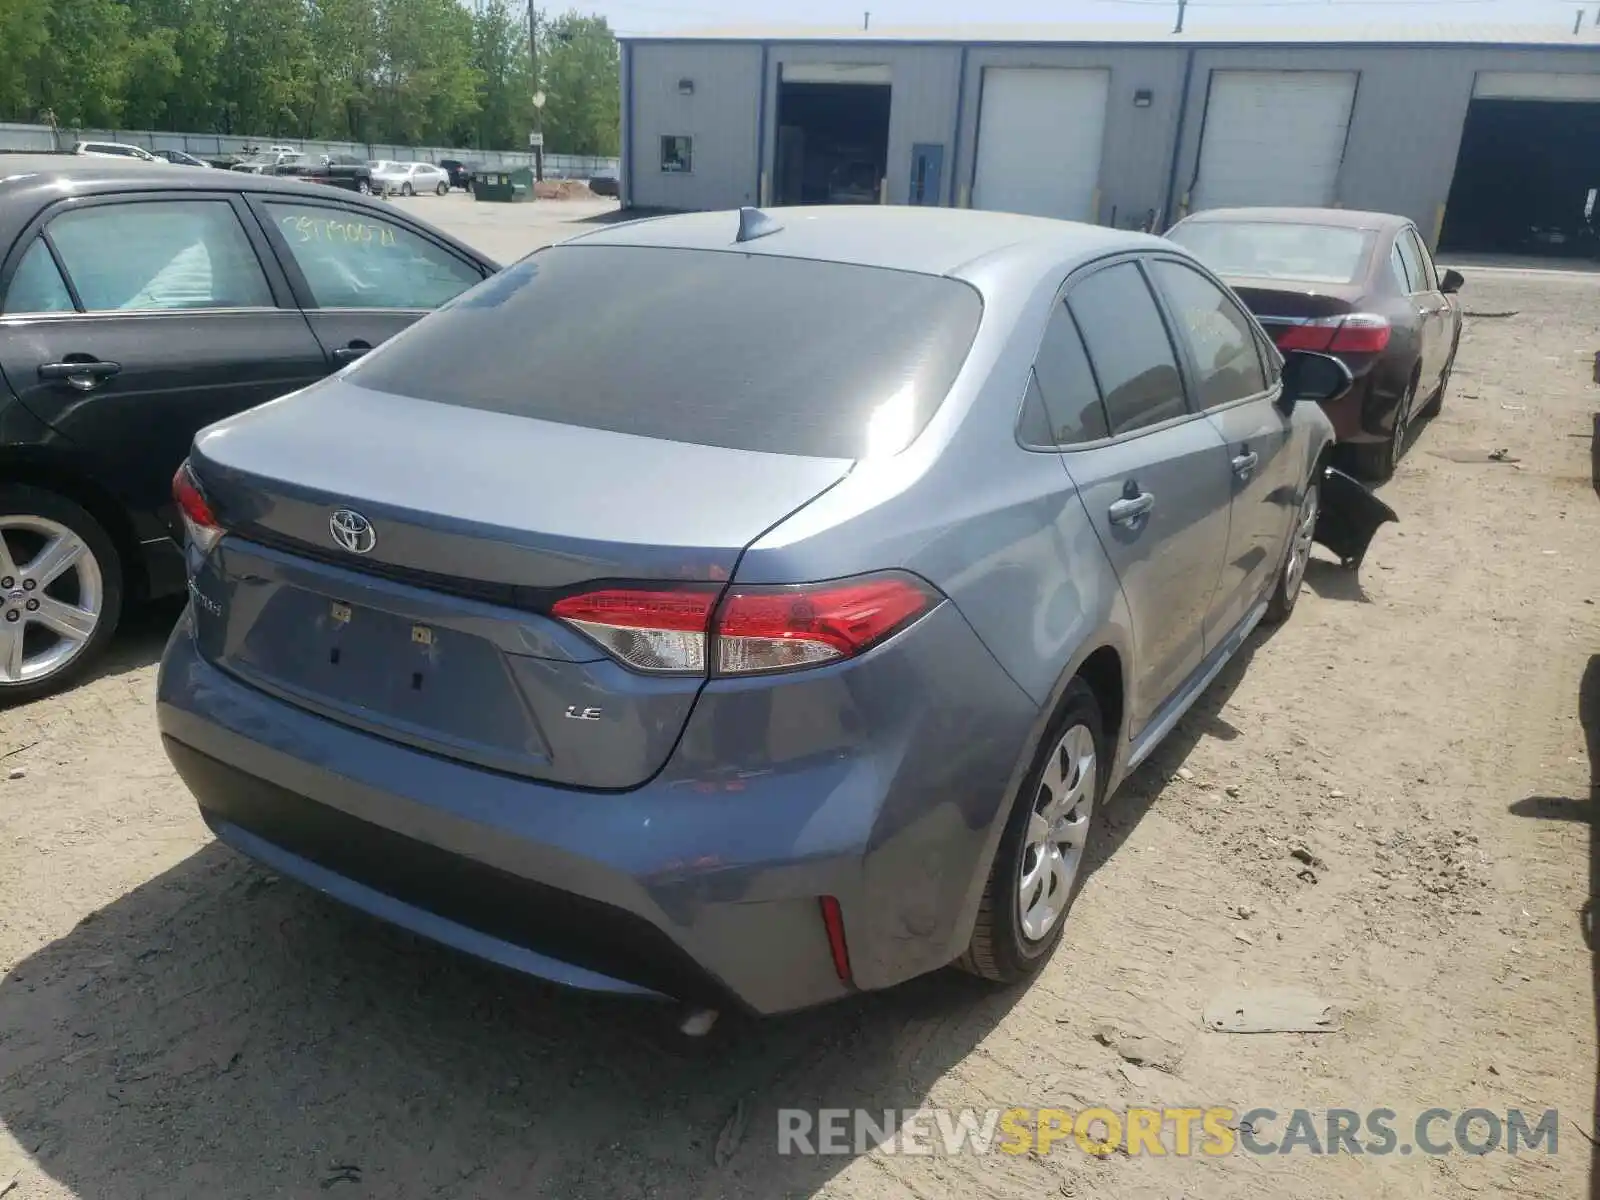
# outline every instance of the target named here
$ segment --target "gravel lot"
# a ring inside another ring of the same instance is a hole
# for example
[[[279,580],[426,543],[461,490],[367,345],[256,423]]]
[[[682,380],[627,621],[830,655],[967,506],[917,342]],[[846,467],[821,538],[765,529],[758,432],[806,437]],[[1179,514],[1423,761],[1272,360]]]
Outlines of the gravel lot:
[[[1591,781],[1600,770],[1600,517],[1590,459],[1600,275],[1474,271],[1464,295],[1470,319],[1452,391],[1383,494],[1403,518],[1380,533],[1359,580],[1318,562],[1291,623],[1255,639],[1109,809],[1112,825],[1059,952],[1031,988],[996,993],[954,972],[822,1011],[759,1023],[725,1019],[705,1042],[678,1040],[664,1009],[562,993],[461,958],[343,910],[213,844],[158,746],[151,711],[156,659],[173,609],[139,615],[98,677],[68,694],[0,714],[0,1190],[5,1199],[161,1197],[589,1198],[670,1197],[1346,1197],[1577,1196],[1586,1194],[1595,1092],[1595,972],[1579,915],[1598,867],[1588,824]],[[1559,1154],[1096,1159],[1064,1144],[1046,1157],[779,1157],[777,1108],[1154,1104],[1397,1109],[1402,1121],[1426,1108],[1560,1109]],[[1239,985],[1307,987],[1335,1006],[1337,1032],[1238,1036],[1202,1028],[1207,1000]],[[455,196],[406,202],[504,260],[566,229],[554,204],[492,208]]]

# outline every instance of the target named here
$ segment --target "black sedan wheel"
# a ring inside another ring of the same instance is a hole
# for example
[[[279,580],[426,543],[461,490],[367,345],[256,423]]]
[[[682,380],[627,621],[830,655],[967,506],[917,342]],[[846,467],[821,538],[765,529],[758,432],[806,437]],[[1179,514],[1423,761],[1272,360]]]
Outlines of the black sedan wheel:
[[[372,189],[369,180],[363,178],[358,180],[357,187],[358,192],[363,195],[371,195]]]
[[[93,516],[77,504],[57,494],[26,486],[0,487],[0,706],[40,697],[66,686],[92,664],[115,632],[122,603],[122,570],[114,544]]]

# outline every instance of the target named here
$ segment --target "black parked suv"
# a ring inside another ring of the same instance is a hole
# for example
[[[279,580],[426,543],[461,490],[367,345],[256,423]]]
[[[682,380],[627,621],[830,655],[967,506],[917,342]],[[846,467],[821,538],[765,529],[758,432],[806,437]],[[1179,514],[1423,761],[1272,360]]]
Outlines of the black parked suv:
[[[0,705],[53,691],[86,667],[111,637],[126,602],[182,591],[185,581],[170,486],[197,430],[225,416],[304,386],[351,361],[496,270],[497,265],[440,232],[384,204],[322,186],[242,172],[173,170],[164,165],[66,155],[4,155],[0,157]]]
[[[470,190],[474,178],[479,169],[478,165],[451,159],[443,159],[437,164],[449,174],[449,187]]]

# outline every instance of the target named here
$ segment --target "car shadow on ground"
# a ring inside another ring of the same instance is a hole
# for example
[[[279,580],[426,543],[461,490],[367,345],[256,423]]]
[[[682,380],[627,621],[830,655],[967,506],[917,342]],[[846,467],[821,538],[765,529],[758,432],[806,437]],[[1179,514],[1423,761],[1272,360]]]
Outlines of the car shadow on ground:
[[[1590,826],[1587,900],[1577,915],[1590,954],[1597,1043],[1600,1043],[1600,941],[1597,937],[1596,924],[1600,908],[1600,830],[1595,821],[1595,804],[1600,801],[1600,652],[1591,656],[1581,679],[1577,704],[1579,720],[1585,739],[1589,770],[1588,796],[1584,797],[1532,796],[1513,803],[1510,810],[1517,815],[1536,819],[1559,820],[1586,823]],[[1600,1127],[1584,1132],[1590,1144],[1591,1176],[1590,1195],[1600,1195],[1600,1140]],[[1600,1115],[1600,1060],[1596,1062],[1595,1112]]]
[[[179,596],[130,606],[123,614],[116,633],[106,652],[87,674],[89,680],[118,675],[145,667],[159,660],[171,631],[182,612],[187,598]]]
[[[1304,583],[1321,598],[1366,604],[1372,603],[1361,582],[1359,571],[1349,569],[1327,559],[1314,557],[1307,565]]]
[[[813,1197],[853,1159],[779,1154],[778,1109],[861,1108],[900,1121],[1003,1020],[1026,988],[997,988],[952,970],[818,1010],[760,1021],[726,1014],[707,1039],[682,1039],[673,1007],[561,991],[445,950],[356,914],[213,843],[100,910],[0,978],[0,1123],[43,1171],[81,1196],[264,1196],[498,1197],[538,1194],[573,1200],[642,1196]],[[1269,630],[1256,633],[1110,806],[1088,870],[1094,871],[1124,842],[1200,738],[1237,736],[1220,713]]]

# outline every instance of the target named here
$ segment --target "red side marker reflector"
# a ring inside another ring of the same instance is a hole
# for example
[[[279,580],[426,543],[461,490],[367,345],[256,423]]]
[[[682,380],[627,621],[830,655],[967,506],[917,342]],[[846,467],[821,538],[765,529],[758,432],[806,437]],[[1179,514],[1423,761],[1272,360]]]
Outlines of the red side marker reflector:
[[[822,918],[826,930],[835,969],[841,981],[850,982],[851,973],[841,909],[838,900],[832,896],[821,896],[819,901]]]

